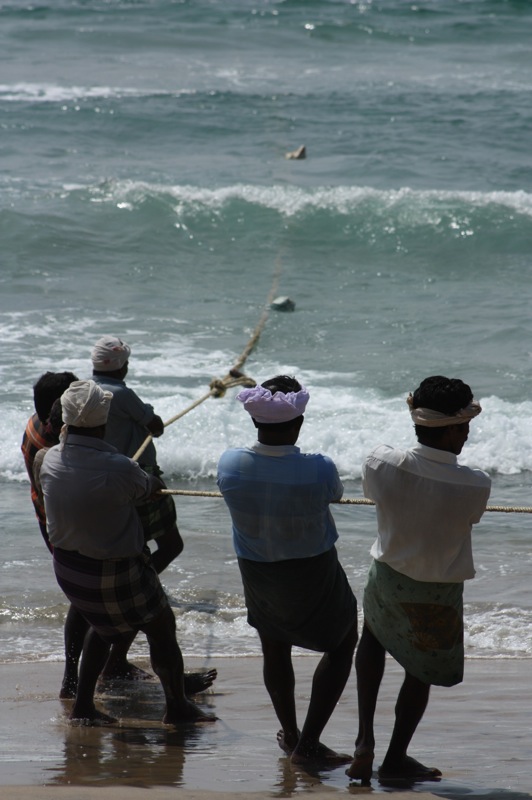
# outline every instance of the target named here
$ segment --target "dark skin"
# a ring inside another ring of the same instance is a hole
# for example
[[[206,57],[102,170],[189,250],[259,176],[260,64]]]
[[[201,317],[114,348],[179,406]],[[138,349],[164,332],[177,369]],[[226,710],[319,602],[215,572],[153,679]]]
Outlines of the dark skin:
[[[166,606],[156,619],[139,627],[146,635],[149,645],[152,666],[161,683],[166,698],[166,708],[163,722],[174,725],[183,723],[213,721],[217,718],[213,715],[204,713],[193,703],[187,699],[185,692],[183,659],[176,637],[175,617],[169,606]],[[94,630],[90,629],[85,641],[76,696],[70,719],[81,719],[93,725],[103,725],[113,723],[115,719],[97,710],[94,704],[94,694],[97,681],[109,655],[110,643],[103,640]],[[92,428],[77,428],[69,425],[69,432],[89,438],[105,439],[105,425]],[[152,490],[152,498],[160,490],[162,481],[154,476],[149,476]]]
[[[300,732],[297,723],[295,697],[295,679],[291,655],[292,645],[270,639],[259,631],[263,655],[263,670],[264,682],[279,721],[282,727],[277,736],[280,747],[287,753],[294,764],[311,764],[319,767],[332,768],[351,760],[349,756],[337,753],[320,742],[320,737],[343,691],[351,670],[353,655],[357,639],[357,627],[356,622],[336,650],[324,654],[314,673],[311,695],[305,722]],[[296,445],[304,418],[300,415],[289,427],[282,429],[268,429],[259,427],[256,422],[259,443],[272,446]]]
[[[386,651],[364,624],[355,660],[358,692],[359,727],[354,758],[346,773],[350,777],[366,783],[371,780],[375,746],[374,719],[378,694],[384,672]],[[392,775],[404,780],[436,780],[443,774],[436,768],[427,767],[408,755],[407,750],[427,707],[431,685],[422,682],[405,671],[405,678],[399,693],[395,710],[395,723],[388,749],[379,771],[379,776],[384,779]],[[459,455],[468,437],[470,424],[451,425],[435,430],[425,437],[421,428],[417,440],[426,446]]]

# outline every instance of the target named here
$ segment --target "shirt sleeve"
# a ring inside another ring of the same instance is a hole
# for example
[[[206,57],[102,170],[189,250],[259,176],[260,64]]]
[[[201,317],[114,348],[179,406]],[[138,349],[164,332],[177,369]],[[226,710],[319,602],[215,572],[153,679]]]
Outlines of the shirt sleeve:
[[[148,425],[152,420],[155,415],[153,406],[142,401],[134,391],[127,387],[118,395],[118,409],[123,416],[127,417],[144,426]]]

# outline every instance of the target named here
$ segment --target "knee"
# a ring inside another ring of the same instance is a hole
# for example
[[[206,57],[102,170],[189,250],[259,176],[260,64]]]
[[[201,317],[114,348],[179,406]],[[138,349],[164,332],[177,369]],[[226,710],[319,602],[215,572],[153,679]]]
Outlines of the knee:
[[[356,621],[352,627],[348,632],[338,647],[329,653],[330,657],[336,660],[349,660],[351,663],[358,640],[358,634],[357,625]]]

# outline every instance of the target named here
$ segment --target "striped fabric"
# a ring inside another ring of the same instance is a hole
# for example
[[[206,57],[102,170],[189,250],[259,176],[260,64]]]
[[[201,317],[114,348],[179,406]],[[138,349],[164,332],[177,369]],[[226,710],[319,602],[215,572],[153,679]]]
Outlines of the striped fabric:
[[[146,549],[139,557],[111,560],[95,560],[82,555],[77,552],[54,548],[53,558],[55,575],[59,585],[72,604],[103,639],[111,642],[119,640],[123,635],[139,629],[159,616],[168,604],[167,599],[157,574],[151,563],[150,553]]]
[[[58,439],[51,430],[50,426],[41,422],[36,413],[28,421],[22,441],[21,448],[31,485],[31,498],[43,537],[49,549],[52,549],[48,539],[46,528],[46,519],[44,506],[39,498],[33,472],[33,465],[35,457],[38,451],[44,448],[49,448],[59,443]]]

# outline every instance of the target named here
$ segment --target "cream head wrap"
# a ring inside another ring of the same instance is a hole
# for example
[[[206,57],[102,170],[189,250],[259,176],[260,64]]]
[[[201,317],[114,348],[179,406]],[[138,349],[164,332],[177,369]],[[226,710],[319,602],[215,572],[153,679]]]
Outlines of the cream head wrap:
[[[417,408],[413,408],[413,396],[411,392],[406,401],[410,409],[412,419],[416,425],[427,427],[442,427],[466,423],[481,413],[481,407],[479,403],[473,399],[465,408],[458,410],[454,415],[449,415],[430,409],[421,407]]]
[[[121,369],[128,360],[132,349],[124,342],[120,338],[112,336],[102,336],[95,344],[91,353],[91,358],[94,370],[101,372],[106,372],[115,371]]]
[[[104,425],[107,420],[111,401],[113,396],[112,392],[105,391],[92,380],[73,381],[61,397],[62,415],[65,424],[80,427],[92,428]]]
[[[243,403],[245,409],[257,423],[272,424],[291,421],[303,414],[309,399],[309,394],[303,385],[300,391],[287,393],[277,392],[273,394],[267,389],[261,386],[241,390],[235,399]]]

